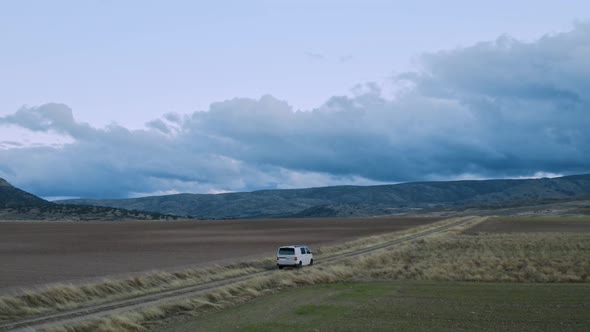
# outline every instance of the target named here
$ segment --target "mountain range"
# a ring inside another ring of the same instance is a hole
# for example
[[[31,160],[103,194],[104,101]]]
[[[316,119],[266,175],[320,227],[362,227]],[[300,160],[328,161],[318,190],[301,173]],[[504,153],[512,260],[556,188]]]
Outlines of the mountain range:
[[[193,217],[204,219],[249,218],[306,217],[335,217],[389,215],[436,208],[461,207],[476,205],[488,205],[511,201],[533,201],[549,199],[566,199],[590,194],[590,174],[552,178],[530,179],[475,180],[436,182],[417,182],[388,185],[366,186],[338,186],[302,189],[276,190],[218,194],[181,194],[122,199],[74,199],[58,201],[55,203],[75,205],[86,205],[156,212],[164,214]]]
[[[83,220],[163,220],[176,219],[176,216],[167,215],[156,212],[132,211],[127,209],[99,206],[94,206],[75,204],[57,204],[43,199],[13,186],[5,180],[0,177],[0,220],[72,220],[76,221]]]

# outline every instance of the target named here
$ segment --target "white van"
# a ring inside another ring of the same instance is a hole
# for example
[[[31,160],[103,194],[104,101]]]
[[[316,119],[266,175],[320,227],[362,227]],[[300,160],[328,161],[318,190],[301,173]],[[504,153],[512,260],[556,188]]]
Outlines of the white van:
[[[278,249],[277,254],[277,265],[279,269],[281,269],[286,266],[295,267],[301,267],[305,265],[313,265],[313,255],[307,246],[301,245],[291,245],[289,246],[283,246]]]

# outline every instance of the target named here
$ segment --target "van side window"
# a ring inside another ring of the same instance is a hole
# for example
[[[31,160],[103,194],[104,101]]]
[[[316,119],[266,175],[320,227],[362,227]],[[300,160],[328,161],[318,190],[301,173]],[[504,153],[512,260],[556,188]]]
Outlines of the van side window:
[[[300,250],[301,254],[305,254],[305,249],[304,248],[300,248]]]
[[[311,253],[307,247],[306,250],[306,254],[311,254]]]

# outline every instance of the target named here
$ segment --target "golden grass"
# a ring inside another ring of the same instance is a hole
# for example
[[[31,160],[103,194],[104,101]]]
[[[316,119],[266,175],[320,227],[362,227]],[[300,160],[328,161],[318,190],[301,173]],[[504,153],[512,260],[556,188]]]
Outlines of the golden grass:
[[[590,233],[540,233],[534,234],[517,233],[513,234],[457,235],[451,237],[436,237],[426,240],[419,240],[398,250],[382,254],[361,257],[349,263],[367,270],[371,278],[470,281],[547,282],[590,282]]]

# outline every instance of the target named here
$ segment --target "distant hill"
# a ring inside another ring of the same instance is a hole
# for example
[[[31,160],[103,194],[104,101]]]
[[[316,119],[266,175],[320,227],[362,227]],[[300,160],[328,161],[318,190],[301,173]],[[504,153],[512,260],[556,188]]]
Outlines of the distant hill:
[[[421,182],[373,186],[340,186],[286,190],[269,190],[241,193],[213,194],[183,194],[126,199],[80,199],[59,201],[59,203],[105,206],[211,219],[226,218],[311,217],[365,216],[395,214],[439,207],[456,207],[481,204],[491,204],[510,201],[529,201],[553,198],[558,199],[590,194],[590,174],[556,178],[505,180],[460,181],[438,182]]]
[[[29,207],[38,207],[49,206],[53,204],[34,195],[14,187],[4,179],[0,178],[0,209],[6,208]]]
[[[5,180],[0,177],[0,220],[133,220],[176,219],[176,216],[167,215],[156,212],[152,212],[130,211],[126,209],[119,208],[65,204],[56,204],[45,200],[13,186]]]

